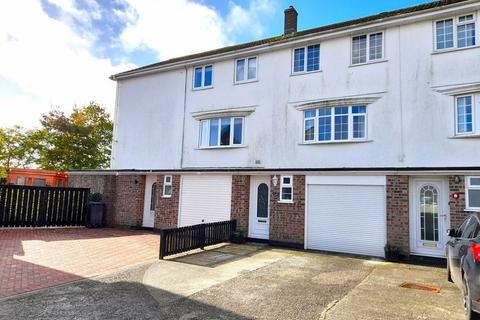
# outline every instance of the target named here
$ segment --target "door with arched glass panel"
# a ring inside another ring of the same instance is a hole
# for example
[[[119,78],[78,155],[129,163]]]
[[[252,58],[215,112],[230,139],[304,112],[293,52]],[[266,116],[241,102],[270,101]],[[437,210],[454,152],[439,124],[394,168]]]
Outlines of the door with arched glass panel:
[[[412,246],[411,251],[419,254],[435,256],[444,256],[446,239],[446,231],[448,223],[448,208],[445,182],[441,179],[421,180],[418,179],[414,181],[414,194],[412,198],[414,211],[414,216],[411,220],[414,228],[412,236],[415,238],[411,242]]]
[[[156,180],[157,182],[157,176],[147,176],[145,186],[144,208],[143,221],[142,226],[150,228],[154,227],[155,208],[156,204],[157,185]]]
[[[259,239],[269,239],[269,216],[270,186],[269,188],[270,178],[267,176],[263,177],[252,176],[251,179],[250,205],[249,222],[249,237]]]

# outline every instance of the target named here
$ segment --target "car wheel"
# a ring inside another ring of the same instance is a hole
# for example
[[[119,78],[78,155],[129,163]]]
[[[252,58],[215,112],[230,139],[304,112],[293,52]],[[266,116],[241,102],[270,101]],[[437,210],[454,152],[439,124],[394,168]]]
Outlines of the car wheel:
[[[463,299],[464,307],[464,311],[466,315],[468,320],[480,320],[480,315],[473,311],[472,308],[472,303],[470,295],[470,291],[468,285],[468,283],[465,277],[463,277],[462,284]]]

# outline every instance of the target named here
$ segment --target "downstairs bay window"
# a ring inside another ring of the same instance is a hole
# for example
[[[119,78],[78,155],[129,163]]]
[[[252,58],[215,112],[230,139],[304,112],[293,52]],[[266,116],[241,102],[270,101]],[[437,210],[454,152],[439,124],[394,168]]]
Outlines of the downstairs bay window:
[[[200,121],[200,132],[199,147],[203,148],[228,147],[241,146],[243,145],[243,137],[244,117],[224,117],[222,118],[215,118],[203,120]]]
[[[322,143],[340,141],[347,141],[366,140],[367,136],[367,109],[366,105],[354,105],[350,106],[324,107],[316,109],[304,110],[304,143]]]

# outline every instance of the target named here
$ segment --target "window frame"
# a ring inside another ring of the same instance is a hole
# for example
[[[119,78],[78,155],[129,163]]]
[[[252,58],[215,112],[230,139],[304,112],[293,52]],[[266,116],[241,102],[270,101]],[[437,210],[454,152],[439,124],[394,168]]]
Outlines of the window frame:
[[[472,12],[473,13],[469,13],[452,16],[439,19],[433,21],[433,44],[434,52],[442,52],[454,50],[459,50],[478,47],[479,46],[478,41],[479,40],[478,31],[479,25],[476,13]],[[439,49],[437,43],[437,22],[447,21],[448,20],[453,20],[453,47]],[[470,46],[458,47],[458,26],[469,24],[472,23],[475,25],[475,44]],[[473,20],[466,22],[459,22],[460,17],[468,16],[473,15]]]
[[[209,89],[213,88],[214,82],[214,65],[212,64],[207,64],[203,65],[193,66],[192,86],[192,90],[196,91],[197,90],[202,90]],[[207,86],[205,86],[205,70],[207,67],[211,67],[212,71],[211,81],[211,85]],[[201,85],[202,86],[196,87],[195,84],[196,70],[198,69],[200,68],[202,69],[201,76],[202,74]]]
[[[368,140],[368,105],[364,104],[351,104],[353,105],[339,106],[341,105],[335,106],[322,107],[311,109],[302,110],[303,114],[303,121],[302,140],[304,144],[327,144],[331,143],[352,142],[360,142]],[[339,107],[348,107],[348,139],[335,139],[335,108]],[[328,117],[330,118],[330,140],[319,140],[319,119]],[[355,116],[364,116],[365,120],[364,122],[365,130],[364,137],[358,138],[354,138],[354,134],[353,129],[354,123],[353,121]],[[314,119],[314,140],[305,140],[305,133],[307,120],[312,120],[310,119]],[[319,109],[330,108],[331,110],[330,115],[324,116],[319,116]],[[353,107],[365,107],[365,113],[353,113]],[[315,110],[315,117],[305,118],[305,112]]]
[[[258,77],[259,61],[258,56],[248,56],[250,57],[246,57],[235,59],[234,66],[234,83],[236,84],[240,84],[258,81]],[[237,62],[242,60],[245,61],[244,72],[244,80],[237,80]],[[256,60],[255,78],[249,79],[248,78],[248,72],[249,60],[255,58]]]
[[[465,209],[469,211],[480,211],[480,207],[471,207],[469,204],[469,191],[472,190],[476,190],[480,191],[480,185],[471,185],[471,184],[470,180],[473,178],[480,179],[480,176],[468,176],[466,177],[465,178]]]
[[[321,44],[319,43],[316,43],[312,44],[308,44],[304,46],[301,46],[292,48],[291,55],[291,75],[296,75],[313,73],[322,71],[321,70]],[[319,46],[318,67],[318,69],[316,70],[307,71],[308,61],[308,47],[318,46],[317,45]],[[304,49],[304,57],[303,70],[299,71],[295,71],[295,50],[297,50],[298,49]]]
[[[281,175],[280,178],[280,187],[279,202],[284,203],[293,203],[294,199],[294,195],[293,180],[293,175]],[[291,199],[283,199],[283,189],[285,188],[290,188],[291,190]],[[290,179],[290,183],[284,183],[284,179],[286,178],[288,178]]]
[[[369,33],[358,34],[351,36],[350,41],[350,66],[355,66],[369,64],[384,61],[386,60],[385,55],[385,32],[383,29],[382,31],[378,31]],[[366,44],[366,58],[367,58],[365,62],[354,63],[353,60],[353,39],[357,37],[362,37],[360,36],[365,36],[367,37]],[[382,34],[382,57],[380,58],[374,59],[370,59],[370,39],[371,35],[375,35],[376,34]]]
[[[245,144],[245,116],[227,116],[223,117],[217,117],[199,120],[199,130],[198,149],[205,149],[228,148],[234,148],[243,147]],[[225,118],[230,118],[230,136],[228,145],[221,145],[221,119]],[[210,138],[211,120],[219,120],[218,137],[218,144],[213,146],[210,145]],[[234,131],[235,119],[242,119],[241,144],[234,144]],[[206,132],[208,139],[208,145],[202,147],[202,125],[205,121],[208,123]]]
[[[173,176],[171,175],[164,175],[163,184],[163,188],[162,197],[165,198],[171,198],[173,193]],[[167,186],[170,186],[170,194],[167,194],[166,192]],[[166,181],[168,177],[170,181]]]
[[[475,115],[476,117],[475,110],[475,95],[473,94],[467,94],[463,95],[459,95],[454,97],[454,123],[455,129],[454,127],[455,136],[464,136],[475,135],[476,131],[476,127],[475,124],[476,120]],[[459,132],[458,129],[458,100],[459,98],[463,98],[465,97],[471,97],[472,120],[472,130],[469,132]]]

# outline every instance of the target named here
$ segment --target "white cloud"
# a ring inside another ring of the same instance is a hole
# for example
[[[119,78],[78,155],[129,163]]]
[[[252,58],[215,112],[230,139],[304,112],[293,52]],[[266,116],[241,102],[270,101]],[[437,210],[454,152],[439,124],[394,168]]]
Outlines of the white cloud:
[[[142,0],[124,0],[129,6],[128,11],[120,13],[123,18],[127,19],[128,24],[121,36],[121,40],[126,48],[131,50],[141,47],[145,47],[156,51],[161,60],[192,53],[199,52],[232,44],[237,36],[246,35],[260,36],[263,31],[260,16],[273,13],[274,7],[272,0],[252,0],[247,9],[230,1],[228,14],[225,19],[215,10],[205,5],[186,0],[166,1]]]
[[[114,67],[109,59],[100,59],[93,56],[90,52],[93,43],[91,38],[79,36],[69,25],[61,21],[50,18],[43,10],[39,2],[31,0],[21,0],[23,1],[5,2],[0,3],[0,76],[16,84],[21,90],[12,90],[8,92],[0,91],[0,126],[17,124],[29,126],[33,123],[37,124],[41,114],[49,111],[52,106],[61,106],[67,113],[75,104],[82,105],[94,100],[105,106],[112,112],[115,98],[115,83],[108,79],[109,74],[134,67],[134,65],[126,65]],[[69,0],[64,3],[66,10],[74,10]]]

